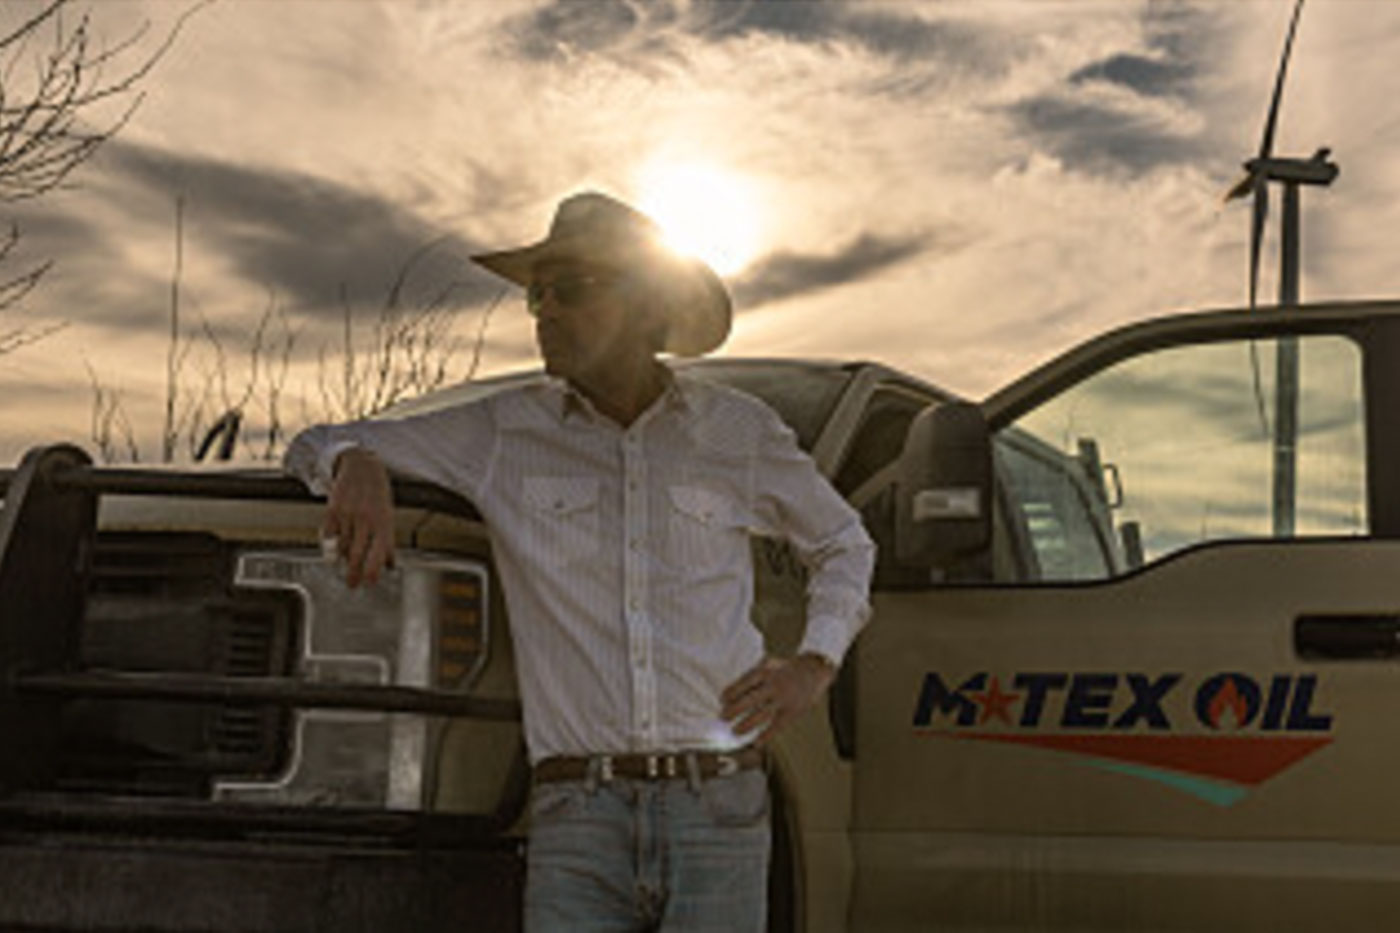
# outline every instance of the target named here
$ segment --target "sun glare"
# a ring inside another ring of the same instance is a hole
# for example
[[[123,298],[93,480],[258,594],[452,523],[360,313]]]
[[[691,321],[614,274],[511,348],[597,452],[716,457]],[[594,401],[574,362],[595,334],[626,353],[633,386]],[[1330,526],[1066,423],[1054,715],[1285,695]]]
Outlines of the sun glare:
[[[757,253],[760,233],[759,214],[751,184],[738,175],[712,165],[696,162],[655,161],[643,168],[639,181],[639,207],[661,226],[672,249],[703,259],[721,275],[731,275],[741,270]]]

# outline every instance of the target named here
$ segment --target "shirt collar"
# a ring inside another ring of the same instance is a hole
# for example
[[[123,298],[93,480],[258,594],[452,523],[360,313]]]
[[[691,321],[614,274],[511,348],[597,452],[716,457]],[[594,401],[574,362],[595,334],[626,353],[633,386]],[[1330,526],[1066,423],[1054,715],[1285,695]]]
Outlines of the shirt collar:
[[[691,395],[693,390],[686,382],[679,378],[671,368],[663,365],[664,377],[665,384],[659,401],[670,408],[679,411],[689,411],[692,407]]]
[[[557,397],[557,414],[562,424],[575,417],[593,421],[601,417],[588,399],[565,379],[550,375],[547,380]],[[694,391],[679,379],[670,367],[662,364],[664,386],[661,394],[648,411],[664,407],[671,410],[686,412],[692,410],[693,402],[689,395]]]

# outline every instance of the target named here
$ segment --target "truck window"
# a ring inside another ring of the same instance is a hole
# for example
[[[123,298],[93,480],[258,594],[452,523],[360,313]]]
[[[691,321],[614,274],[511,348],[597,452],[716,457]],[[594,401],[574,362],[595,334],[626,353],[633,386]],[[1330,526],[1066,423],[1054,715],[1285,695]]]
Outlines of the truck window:
[[[1025,557],[1021,574],[1026,578],[1044,580],[1094,580],[1109,576],[1118,562],[1115,538],[1107,530],[1107,505],[1086,475],[1081,462],[1022,432],[1006,431],[999,434],[994,450],[996,474],[1017,522],[1016,534],[1023,546],[1018,549]]]
[[[1207,541],[1272,537],[1362,535],[1368,531],[1361,353],[1356,344],[1339,336],[1290,337],[1297,350],[1297,411],[1292,457],[1286,454],[1288,431],[1279,432],[1279,341],[1232,341],[1167,349],[1132,358],[1089,377],[1028,413],[998,435],[997,455],[1011,514],[1039,567],[1030,577],[1046,580],[1093,580]],[[1295,495],[1276,503],[1275,475],[1279,459],[1292,464]]]
[[[873,394],[859,427],[847,448],[846,459],[836,474],[833,483],[837,490],[848,497],[882,468],[894,462],[902,452],[905,439],[913,419],[930,402],[927,398],[891,388],[880,388]]]

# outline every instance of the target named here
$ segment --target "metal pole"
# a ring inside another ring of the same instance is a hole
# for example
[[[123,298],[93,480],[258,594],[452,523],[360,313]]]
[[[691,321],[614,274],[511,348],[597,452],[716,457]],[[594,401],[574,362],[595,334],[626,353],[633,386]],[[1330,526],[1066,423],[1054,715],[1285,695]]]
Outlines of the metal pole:
[[[1299,388],[1299,345],[1296,337],[1289,336],[1278,339],[1276,363],[1276,397],[1273,487],[1273,536],[1278,537],[1293,537],[1296,526],[1296,491]],[[1285,183],[1279,301],[1282,307],[1294,307],[1298,304],[1300,272],[1299,266],[1300,236],[1299,183],[1289,180]]]

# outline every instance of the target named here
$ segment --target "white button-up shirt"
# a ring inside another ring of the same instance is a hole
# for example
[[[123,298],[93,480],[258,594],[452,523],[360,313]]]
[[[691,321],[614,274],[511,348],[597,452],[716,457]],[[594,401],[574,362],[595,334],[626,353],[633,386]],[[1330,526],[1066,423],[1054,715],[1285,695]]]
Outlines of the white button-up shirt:
[[[555,755],[736,748],[745,743],[721,717],[721,691],[764,658],[763,638],[750,619],[754,585],[749,535],[775,535],[789,540],[810,570],[806,629],[799,649],[839,661],[869,614],[868,591],[875,550],[857,515],[819,474],[786,425],[759,399],[678,373],[660,398],[627,429],[597,413],[585,399],[554,379],[408,419],[312,427],[293,440],[285,460],[288,470],[324,495],[336,456],[353,445],[370,449],[395,473],[427,480],[459,492],[475,503],[489,525],[511,623],[526,739],[532,761]]]

